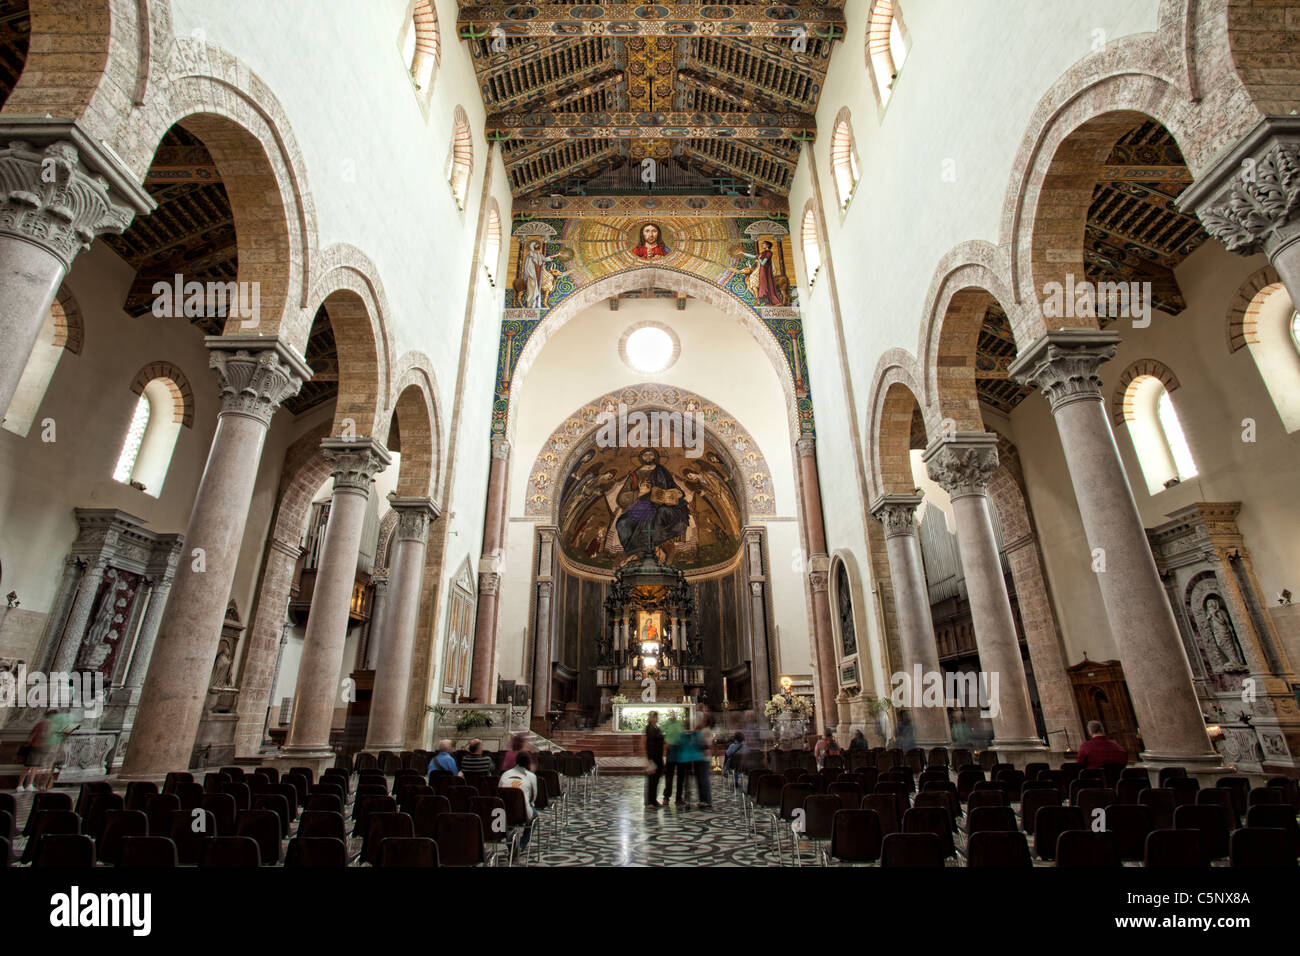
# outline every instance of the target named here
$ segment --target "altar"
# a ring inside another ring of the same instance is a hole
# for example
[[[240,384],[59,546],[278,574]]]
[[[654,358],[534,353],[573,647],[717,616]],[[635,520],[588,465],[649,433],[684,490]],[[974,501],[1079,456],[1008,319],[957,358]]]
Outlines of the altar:
[[[644,734],[648,721],[648,716],[651,711],[657,711],[659,715],[659,723],[661,727],[671,717],[675,716],[683,721],[686,726],[693,727],[695,716],[695,704],[690,702],[682,703],[631,702],[613,704],[612,732],[624,734]]]

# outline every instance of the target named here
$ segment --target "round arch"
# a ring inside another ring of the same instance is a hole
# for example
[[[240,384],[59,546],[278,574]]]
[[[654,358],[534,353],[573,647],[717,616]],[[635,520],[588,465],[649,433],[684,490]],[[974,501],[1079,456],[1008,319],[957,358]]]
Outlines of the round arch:
[[[532,332],[511,375],[508,395],[518,394],[530,368],[551,336],[587,308],[620,294],[649,287],[669,288],[705,302],[739,322],[754,338],[771,362],[781,384],[787,410],[787,422],[792,442],[800,436],[799,416],[793,378],[784,354],[774,335],[755,312],[737,298],[714,284],[685,272],[658,266],[644,266],[606,276],[574,292],[551,311]],[[517,411],[516,403],[510,402],[505,425],[505,436],[513,442]]]
[[[911,457],[913,422],[918,410],[923,408],[919,397],[922,393],[915,374],[916,360],[903,349],[891,349],[882,356],[878,363],[872,386],[868,433],[871,437],[868,443],[870,459],[868,471],[869,492],[873,500],[883,494],[911,494],[915,488],[911,465]]]
[[[402,459],[397,494],[410,497],[438,496],[443,478],[441,463],[441,426],[436,380],[431,360],[422,352],[413,351],[403,354],[396,364],[387,406],[392,411],[382,422],[385,442],[395,416],[399,433]]]

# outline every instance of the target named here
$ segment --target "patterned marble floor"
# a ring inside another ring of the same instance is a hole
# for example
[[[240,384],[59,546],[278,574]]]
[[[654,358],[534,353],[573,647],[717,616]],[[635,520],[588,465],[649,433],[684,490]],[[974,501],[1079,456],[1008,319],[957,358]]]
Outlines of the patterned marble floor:
[[[530,852],[526,866],[776,866],[778,862],[767,825],[760,825],[758,840],[748,831],[735,793],[715,773],[712,778],[714,803],[711,810],[699,810],[692,799],[687,808],[669,806],[657,811],[644,809],[644,777],[636,775],[607,775],[594,778],[585,806],[580,785],[571,792],[568,824],[562,828],[551,826],[541,847],[540,860]],[[693,780],[689,794],[694,795]]]

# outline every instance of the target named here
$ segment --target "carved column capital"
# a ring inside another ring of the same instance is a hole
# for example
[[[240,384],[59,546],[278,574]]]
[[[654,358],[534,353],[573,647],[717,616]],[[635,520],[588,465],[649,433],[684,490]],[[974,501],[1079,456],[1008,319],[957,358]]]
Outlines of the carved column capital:
[[[539,599],[549,600],[551,598],[553,589],[553,583],[549,581],[538,582],[537,586]]]
[[[1179,197],[1178,206],[1185,211],[1195,212],[1211,235],[1223,242],[1230,251],[1245,255],[1264,251],[1271,256],[1300,233],[1297,212],[1300,207],[1300,118],[1293,116],[1266,116],[1234,148],[1224,155]]]
[[[812,590],[816,593],[825,593],[828,589],[828,572],[820,570],[814,570],[809,572],[809,579]]]
[[[331,468],[335,494],[341,491],[368,494],[376,474],[383,471],[391,461],[391,457],[385,448],[372,438],[345,439],[341,438],[328,438],[321,441],[322,451]]]
[[[1101,379],[1097,372],[1100,365],[1114,357],[1120,338],[1116,333],[1077,329],[1063,329],[1049,332],[1026,349],[1008,368],[1009,375],[1029,387],[1037,388],[1049,402],[1053,411],[1076,401],[1102,401]]]
[[[871,505],[871,513],[883,524],[886,538],[898,536],[909,536],[914,534],[916,509],[923,499],[920,495],[889,494],[880,497]]]
[[[498,592],[501,576],[498,572],[491,571],[479,572],[478,579],[478,589],[480,595],[491,595],[495,596]]]
[[[997,437],[994,433],[962,433],[951,439],[939,438],[929,446],[923,456],[929,476],[953,498],[987,494],[987,484],[998,468]]]
[[[311,378],[312,373],[307,364],[277,338],[268,336],[207,336],[204,343],[210,350],[210,367],[216,374],[222,401],[221,414],[243,415],[267,425],[282,402],[298,393],[303,383]]]
[[[138,212],[150,212],[156,204],[115,158],[72,124],[31,120],[16,124],[0,123],[6,145],[0,149],[0,233],[31,242],[55,256],[66,267],[101,234],[122,234]]]
[[[816,440],[813,434],[804,434],[795,442],[798,457],[811,457],[815,456],[816,446]]]
[[[490,442],[491,446],[491,455],[493,459],[500,460],[505,460],[509,457],[511,445],[507,439],[498,437],[493,437]]]
[[[760,598],[763,594],[764,584],[760,581],[751,581],[750,586],[753,597]]]
[[[399,519],[392,535],[395,541],[407,540],[426,543],[430,523],[439,516],[440,510],[430,497],[402,497],[392,496],[387,500]]]

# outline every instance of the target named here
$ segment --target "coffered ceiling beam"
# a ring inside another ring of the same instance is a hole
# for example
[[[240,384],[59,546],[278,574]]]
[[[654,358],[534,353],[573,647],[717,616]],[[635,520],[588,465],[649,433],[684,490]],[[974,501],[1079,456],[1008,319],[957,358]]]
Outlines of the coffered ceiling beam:
[[[742,5],[738,3],[702,6],[682,3],[650,4],[638,3],[562,4],[547,5],[537,4],[495,3],[462,6],[456,28],[461,39],[477,40],[491,37],[498,28],[508,37],[641,36],[748,38],[792,38],[802,35],[835,40],[845,37],[845,20],[843,10],[833,6],[801,7],[785,4]],[[663,11],[663,16],[648,18],[649,11]],[[596,15],[574,16],[587,11]]]
[[[571,139],[600,138],[623,139],[704,139],[713,138],[773,140],[790,139],[813,140],[816,132],[816,117],[807,113],[694,113],[682,112],[660,113],[562,113],[550,111],[536,111],[527,113],[494,113],[487,118],[486,132],[489,139]]]

